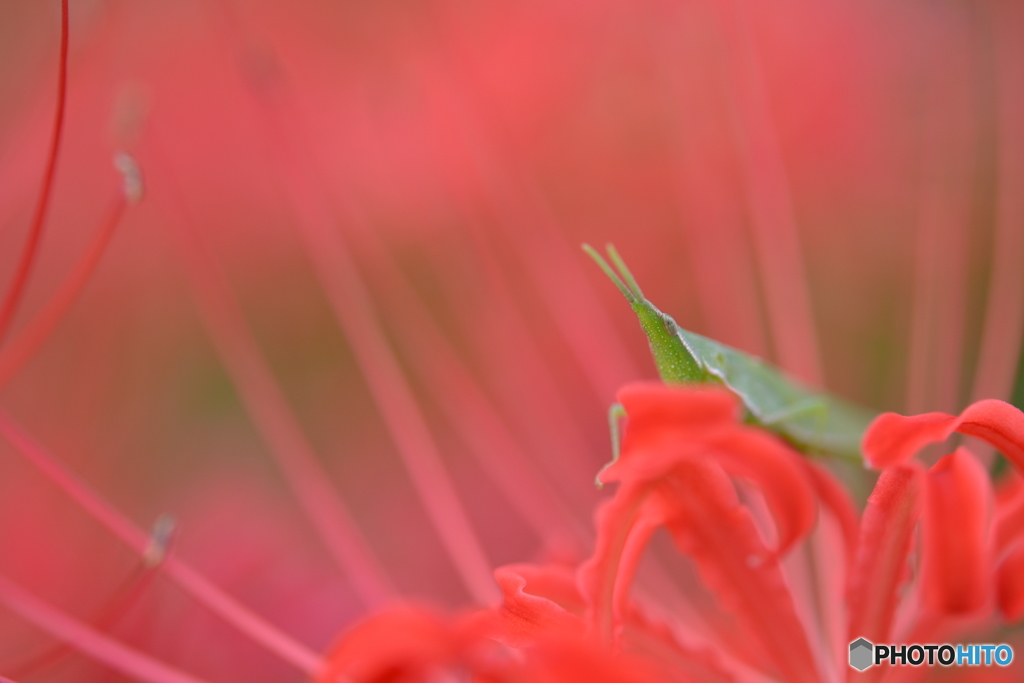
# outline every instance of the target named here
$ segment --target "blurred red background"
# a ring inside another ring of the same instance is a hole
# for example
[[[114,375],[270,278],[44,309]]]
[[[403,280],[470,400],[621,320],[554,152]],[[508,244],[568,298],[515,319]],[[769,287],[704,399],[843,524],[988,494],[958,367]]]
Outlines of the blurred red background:
[[[630,310],[577,245],[615,243],[652,300],[685,327],[778,362],[800,378],[878,410],[955,410],[979,396],[1012,397],[1021,343],[1024,239],[1024,16],[1014,2],[852,2],[837,0],[550,3],[178,1],[71,0],[66,120],[49,214],[37,259],[9,340],[40,310],[93,239],[121,185],[111,157],[124,150],[139,161],[148,188],[142,203],[128,207],[95,273],[55,333],[2,389],[0,405],[91,485],[143,527],[166,511],[179,521],[174,551],[279,628],[319,651],[366,606],[304,516],[224,359],[254,340],[305,437],[396,590],[456,607],[477,598],[459,577],[398,444],[411,410],[421,415],[489,565],[579,551],[566,521],[553,519],[547,532],[526,516],[549,505],[584,527],[597,496],[590,479],[609,453],[605,411],[619,382],[655,374]],[[139,561],[4,444],[0,444],[0,573],[87,622],[102,610]],[[0,283],[6,289],[22,253],[52,133],[60,3],[4,0],[0,8]],[[294,680],[299,675],[159,577],[108,630],[140,649],[210,680]],[[0,673],[7,673],[54,641],[9,612],[0,612]],[[76,655],[26,670],[25,680],[113,680],[109,671]],[[515,451],[525,474],[511,481],[481,460]],[[244,339],[217,350],[208,322]],[[237,297],[252,336],[237,327],[226,291]]]

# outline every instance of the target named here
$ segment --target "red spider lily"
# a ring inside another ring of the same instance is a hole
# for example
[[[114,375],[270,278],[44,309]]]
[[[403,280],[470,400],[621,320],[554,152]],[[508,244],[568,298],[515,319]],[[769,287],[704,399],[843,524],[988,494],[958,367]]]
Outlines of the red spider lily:
[[[809,533],[815,514],[813,488],[798,455],[766,433],[740,425],[738,402],[723,390],[681,391],[659,385],[634,385],[621,390],[619,398],[630,418],[620,458],[601,474],[602,481],[621,481],[616,497],[599,512],[597,551],[581,573],[592,600],[593,618],[607,637],[614,621],[621,614],[631,579],[647,541],[657,527],[667,527],[680,550],[692,557],[704,579],[740,616],[766,653],[783,650],[783,641],[800,655],[786,660],[802,667],[812,658],[778,565],[780,554]],[[739,503],[729,475],[748,478],[761,489],[775,522],[778,540],[772,546],[765,542],[750,511]],[[796,680],[811,680],[796,668],[786,672]]]
[[[447,619],[425,608],[396,608],[366,620],[342,639],[329,655],[329,663],[317,683],[403,683],[430,680],[440,672],[464,672],[476,683],[573,683],[577,681],[593,681],[599,683],[664,683],[673,680],[661,672],[654,662],[632,655],[615,655],[571,626],[559,627],[552,623],[536,625],[514,654],[501,647],[502,631],[492,612],[471,614],[461,618]]]
[[[0,569],[5,610],[0,615],[0,674],[107,681],[110,667],[146,681],[317,678],[323,648],[340,628],[399,595],[426,594],[449,606],[497,597],[490,567],[556,547],[586,547],[600,440],[597,409],[624,379],[643,376],[643,350],[593,288],[574,243],[610,237],[636,252],[694,329],[774,358],[811,382],[826,381],[870,404],[892,404],[900,375],[864,347],[899,347],[903,308],[914,309],[911,395],[951,407],[966,309],[987,308],[975,395],[1007,396],[1024,323],[1019,221],[1021,165],[1020,20],[1008,2],[960,16],[960,6],[790,2],[779,8],[753,3],[343,3],[70,1],[70,51],[57,45],[57,0],[5,3],[0,45],[4,63],[19,66],[46,57],[40,110],[16,128],[18,68],[5,69],[0,104],[0,329],[5,445],[0,456]],[[403,613],[358,626],[359,642],[408,629],[441,645],[419,655],[408,639],[375,654],[412,676],[443,668],[540,680],[634,680],[639,673],[698,681],[837,674],[843,655],[845,582],[859,623],[877,633],[909,628],[919,607],[901,593],[920,527],[920,609],[971,612],[992,593],[1007,617],[1024,612],[1023,495],[1006,481],[994,500],[972,459],[950,458],[932,473],[910,463],[886,471],[861,524],[839,479],[791,454],[776,438],[738,423],[733,401],[708,399],[706,422],[649,417],[651,439],[641,448],[644,409],[635,400],[624,458],[603,475],[623,490],[602,509],[598,551],[579,581],[566,567],[507,567],[497,574],[503,605],[486,620]],[[722,602],[722,616],[672,582],[647,582],[664,558],[641,552],[655,523],[665,526]],[[998,215],[990,287],[961,247],[969,240],[965,206]],[[101,169],[122,145],[137,155],[149,183],[148,201],[134,207]],[[921,70],[933,97],[925,145],[903,95]],[[183,522],[173,553],[139,526],[167,510]],[[25,50],[29,14],[51,23],[52,50]],[[949,167],[958,192],[944,192],[943,177],[917,179],[917,147],[925,169]],[[771,644],[803,632],[796,662],[780,661]],[[907,255],[916,204],[924,204],[914,269]],[[974,96],[978,55],[999,64]],[[704,621],[662,614],[680,598]],[[37,444],[30,431],[95,489],[86,487]],[[346,649],[334,670],[359,659]],[[970,533],[950,539],[947,523]]]
[[[651,534],[659,527],[667,528],[678,549],[694,561],[706,586],[717,596],[722,607],[736,617],[761,667],[790,681],[817,681],[818,661],[781,563],[785,553],[808,536],[815,524],[818,498],[813,478],[801,456],[772,435],[741,423],[738,399],[720,388],[680,389],[661,385],[639,384],[625,387],[618,395],[629,419],[620,457],[601,474],[602,482],[620,481],[619,490],[598,514],[598,538],[594,556],[581,568],[581,581],[590,600],[590,619],[605,639],[613,636],[627,608],[630,581]],[[768,517],[740,501],[733,478],[750,481],[763,496]],[[767,534],[759,525],[768,521]]]
[[[468,673],[473,681],[569,683],[595,681],[602,683],[655,683],[673,681],[729,681],[730,677],[713,652],[684,647],[665,626],[647,621],[634,609],[625,621],[622,636],[626,649],[610,648],[587,629],[586,604],[573,571],[563,566],[513,565],[496,570],[495,577],[505,596],[499,607],[449,619],[427,608],[405,606],[390,609],[359,624],[334,647],[319,682],[385,683],[427,680],[442,671]]]
[[[927,634],[956,635],[959,616],[984,624],[997,602],[1009,621],[1021,617],[1022,575],[1018,572],[1024,535],[1024,485],[1015,477],[1001,488],[995,523],[992,514],[994,495],[987,473],[970,451],[960,448],[928,469],[908,459],[927,442],[941,441],[955,429],[982,434],[1010,454],[1020,451],[1024,414],[998,401],[978,403],[958,417],[934,414],[910,418],[883,414],[864,437],[868,462],[887,462],[853,536],[856,514],[839,481],[769,433],[742,423],[738,398],[720,388],[632,384],[618,392],[628,420],[620,456],[600,474],[601,482],[619,482],[615,496],[598,510],[596,551],[574,574],[569,567],[514,565],[495,572],[504,597],[501,606],[452,621],[415,608],[388,612],[357,626],[333,651],[324,681],[414,681],[439,670],[465,670],[479,681],[540,680],[628,680],[640,665],[649,668],[643,680],[744,681],[764,676],[783,682],[845,679],[845,643],[864,636],[878,643]],[[679,551],[693,560],[704,583],[740,627],[747,653],[736,652],[735,641],[709,639],[696,646],[679,637],[677,620],[658,621],[644,616],[646,598],[630,596],[630,585],[651,536],[658,527],[666,528]],[[828,543],[851,554],[848,561],[821,565],[824,570],[845,574],[845,580],[821,585],[834,594],[818,596],[823,607],[816,615],[801,604],[804,579],[785,558],[801,545]],[[907,585],[917,524],[922,527],[920,568],[914,590],[900,594]],[[828,636],[828,609],[843,611],[844,596],[848,627]],[[740,481],[752,484],[765,503],[736,492]]]
[[[902,495],[899,502],[908,507],[910,499],[922,494],[926,505],[916,513],[922,517],[923,537],[922,584],[924,603],[935,615],[946,616],[975,613],[995,601],[1007,620],[1014,621],[1022,617],[1021,595],[1024,590],[1024,575],[1021,570],[1021,548],[1024,544],[1019,476],[1013,474],[997,497],[986,471],[969,451],[961,447],[932,466],[926,474],[920,473],[922,491]],[[864,438],[864,458],[873,465],[886,468],[882,473],[912,465],[907,462],[924,446],[942,442],[955,433],[978,437],[997,449],[1020,470],[1024,470],[1024,413],[1003,401],[985,400],[970,405],[959,416],[937,413],[906,417],[891,413],[878,416]],[[912,526],[918,515],[908,515],[904,524]]]

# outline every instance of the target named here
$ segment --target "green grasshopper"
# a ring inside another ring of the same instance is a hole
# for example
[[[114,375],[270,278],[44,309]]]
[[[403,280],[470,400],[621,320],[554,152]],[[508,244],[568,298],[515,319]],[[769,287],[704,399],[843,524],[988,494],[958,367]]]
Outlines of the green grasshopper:
[[[829,395],[809,390],[758,358],[680,328],[672,318],[655,307],[643,294],[635,279],[614,247],[607,245],[608,257],[615,268],[590,245],[582,245],[584,249],[620,290],[633,308],[648,339],[659,374],[665,383],[720,383],[739,397],[747,411],[746,421],[776,433],[802,452],[813,455],[833,456],[857,464],[861,462],[860,444],[863,434],[875,414]],[[610,413],[614,444],[617,451],[619,421],[622,416],[621,406],[613,406]]]

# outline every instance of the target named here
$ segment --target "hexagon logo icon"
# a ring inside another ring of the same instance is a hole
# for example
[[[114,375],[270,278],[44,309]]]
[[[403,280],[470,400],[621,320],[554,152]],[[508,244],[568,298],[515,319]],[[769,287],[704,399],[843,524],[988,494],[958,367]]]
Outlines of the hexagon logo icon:
[[[860,638],[849,645],[849,665],[861,672],[873,665],[873,644],[864,638]]]

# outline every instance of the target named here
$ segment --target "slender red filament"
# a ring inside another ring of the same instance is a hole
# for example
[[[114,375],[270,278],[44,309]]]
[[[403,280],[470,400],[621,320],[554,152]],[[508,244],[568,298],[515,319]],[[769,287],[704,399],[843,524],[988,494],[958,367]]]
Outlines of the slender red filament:
[[[735,54],[732,73],[737,137],[750,217],[752,241],[757,260],[775,357],[782,367],[797,378],[813,386],[822,385],[822,371],[819,347],[789,180],[776,122],[772,114],[764,71],[747,6],[736,1],[719,5],[722,26]]]
[[[430,314],[418,293],[399,268],[388,248],[370,226],[360,222],[361,233],[373,256],[368,270],[379,274],[386,284],[382,289],[396,315],[391,316],[400,332],[396,338],[413,362],[414,369],[435,394],[439,407],[446,412],[452,425],[471,449],[485,471],[527,523],[544,539],[557,532],[567,532],[579,537],[580,530],[571,513],[537,471],[498,411]]]
[[[132,607],[138,603],[157,574],[157,568],[142,563],[124,580],[104,606],[90,622],[91,627],[98,631],[109,631]],[[13,676],[20,677],[33,675],[60,662],[75,651],[73,644],[63,641],[55,644],[17,665],[5,667]]]
[[[209,246],[192,220],[179,193],[175,192],[181,224],[179,240],[195,296],[207,328],[247,412],[266,443],[301,507],[336,562],[345,573],[367,607],[375,608],[394,597],[394,591],[347,506],[330,482],[330,475],[318,458],[245,320],[244,314]],[[174,192],[179,186],[162,151],[160,168],[166,170],[166,185]]]
[[[1021,29],[1024,13],[1015,5],[997,5],[993,7],[996,45],[998,165],[996,220],[991,271],[979,360],[972,393],[972,401],[987,398],[1010,399],[1024,332],[1024,270],[1019,266],[1024,253],[1024,155],[1024,96],[1019,85],[1024,77],[1024,33]]]
[[[57,159],[63,131],[66,99],[68,48],[68,0],[61,0],[61,32],[56,110],[50,148],[39,197],[35,208],[26,243],[15,272],[14,277],[0,308],[0,341],[2,341],[19,306],[35,260],[51,198]]]
[[[908,367],[906,410],[913,413],[935,410],[954,412],[961,408],[961,378],[965,343],[964,322],[967,309],[968,259],[972,200],[971,182],[974,172],[977,122],[972,119],[971,107],[957,103],[970,103],[970,90],[973,86],[973,61],[976,48],[957,36],[937,31],[927,61],[934,65],[928,77],[928,109],[924,115],[921,190],[913,269],[913,296]]]
[[[500,597],[491,575],[492,567],[445,467],[437,444],[405,374],[385,336],[366,286],[339,228],[337,218],[322,192],[320,179],[307,151],[314,147],[296,133],[302,128],[288,120],[286,114],[296,115],[296,111],[286,111],[287,98],[259,102],[272,140],[271,151],[282,168],[281,177],[286,198],[294,213],[299,234],[339,326],[346,338],[421,502],[468,594],[479,604],[491,604]],[[235,17],[226,16],[229,33],[238,47],[242,46]]]
[[[322,661],[318,654],[281,631],[224,592],[175,555],[170,555],[163,563],[163,573],[210,611],[282,659],[311,675],[322,669]],[[140,556],[145,557],[151,552],[152,543],[151,537],[80,480],[50,454],[4,412],[0,409],[0,432],[30,464],[67,496]]]
[[[103,255],[113,235],[123,216],[127,203],[124,194],[119,190],[106,219],[86,250],[59,288],[15,338],[0,351],[0,389],[4,386],[25,364],[49,337],[83,290]]]
[[[202,680],[172,667],[106,636],[62,611],[40,600],[6,578],[0,576],[0,603],[27,621],[31,622],[42,630],[70,644],[93,659],[127,675],[131,678],[148,683],[202,683]]]

